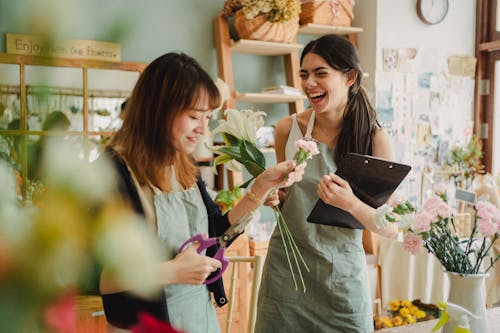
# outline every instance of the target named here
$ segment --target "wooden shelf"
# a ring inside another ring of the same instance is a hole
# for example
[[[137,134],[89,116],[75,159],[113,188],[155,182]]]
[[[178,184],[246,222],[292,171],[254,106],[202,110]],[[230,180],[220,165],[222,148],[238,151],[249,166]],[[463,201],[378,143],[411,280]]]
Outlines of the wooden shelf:
[[[236,100],[240,102],[264,103],[290,103],[295,102],[306,99],[306,96],[302,95],[298,96],[292,95],[279,94],[261,93],[236,93]]]
[[[363,29],[358,27],[348,27],[336,26],[324,25],[309,23],[299,27],[298,33],[306,35],[322,35],[329,34],[346,35],[350,34],[359,33],[363,31]]]
[[[298,44],[278,43],[244,39],[241,39],[237,41],[231,40],[231,48],[233,52],[258,55],[279,56],[290,54],[292,52],[301,50],[305,46]]]

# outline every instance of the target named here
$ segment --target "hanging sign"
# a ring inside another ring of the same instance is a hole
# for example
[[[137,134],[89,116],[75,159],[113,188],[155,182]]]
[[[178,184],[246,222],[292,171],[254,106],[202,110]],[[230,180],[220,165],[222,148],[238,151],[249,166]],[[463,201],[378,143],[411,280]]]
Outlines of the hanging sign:
[[[42,36],[32,35],[26,35],[6,33],[6,49],[7,53],[15,54],[50,57],[56,57],[76,59],[98,60],[107,61],[120,61],[121,56],[120,51],[120,44],[116,43],[88,40],[50,40]]]

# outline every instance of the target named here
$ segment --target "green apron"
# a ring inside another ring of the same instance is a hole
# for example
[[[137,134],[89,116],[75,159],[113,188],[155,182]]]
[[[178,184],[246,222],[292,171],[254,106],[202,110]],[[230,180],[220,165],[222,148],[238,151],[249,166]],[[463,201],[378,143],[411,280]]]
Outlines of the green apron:
[[[303,272],[305,283],[307,289],[305,295],[300,288],[296,291],[293,282],[278,227],[274,232],[270,241],[259,294],[256,327],[256,333],[269,332],[371,332],[373,328],[372,312],[366,268],[366,261],[362,243],[362,231],[309,223],[306,219],[317,199],[317,185],[324,174],[335,171],[336,167],[333,158],[333,149],[329,149],[325,144],[317,143],[321,153],[309,161],[302,180],[287,189],[287,196],[282,209],[285,220],[311,272]]]
[[[154,200],[158,229],[158,237],[162,242],[167,260],[173,259],[183,242],[192,236],[199,233],[208,233],[208,215],[200,193],[198,187],[195,186],[187,190],[168,193],[164,193],[153,187],[155,195]],[[173,327],[187,333],[218,333],[220,330],[211,297],[205,285],[190,285],[179,284],[175,285],[166,285],[164,289],[167,301],[169,319]]]

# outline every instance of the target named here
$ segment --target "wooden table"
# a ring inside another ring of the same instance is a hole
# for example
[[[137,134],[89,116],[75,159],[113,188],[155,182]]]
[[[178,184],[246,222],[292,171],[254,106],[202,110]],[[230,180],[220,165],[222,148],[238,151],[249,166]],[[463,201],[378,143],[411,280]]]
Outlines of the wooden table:
[[[375,333],[430,333],[438,321],[438,319],[433,319],[435,320],[431,320],[410,325],[402,326],[398,327],[379,330],[375,331]],[[487,333],[500,333],[500,307],[496,307],[487,310],[488,322],[490,331]],[[442,328],[441,330],[436,331],[437,333],[442,332]],[[483,332],[476,332],[479,333],[485,333]]]

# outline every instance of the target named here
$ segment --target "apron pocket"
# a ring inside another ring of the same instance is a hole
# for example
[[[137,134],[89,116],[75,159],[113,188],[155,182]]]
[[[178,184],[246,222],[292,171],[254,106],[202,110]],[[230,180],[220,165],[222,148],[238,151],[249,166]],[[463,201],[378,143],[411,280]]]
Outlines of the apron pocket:
[[[340,312],[351,313],[366,312],[370,304],[367,281],[364,252],[356,250],[352,252],[339,252],[335,257],[332,263],[333,269],[333,293],[332,306]]]

